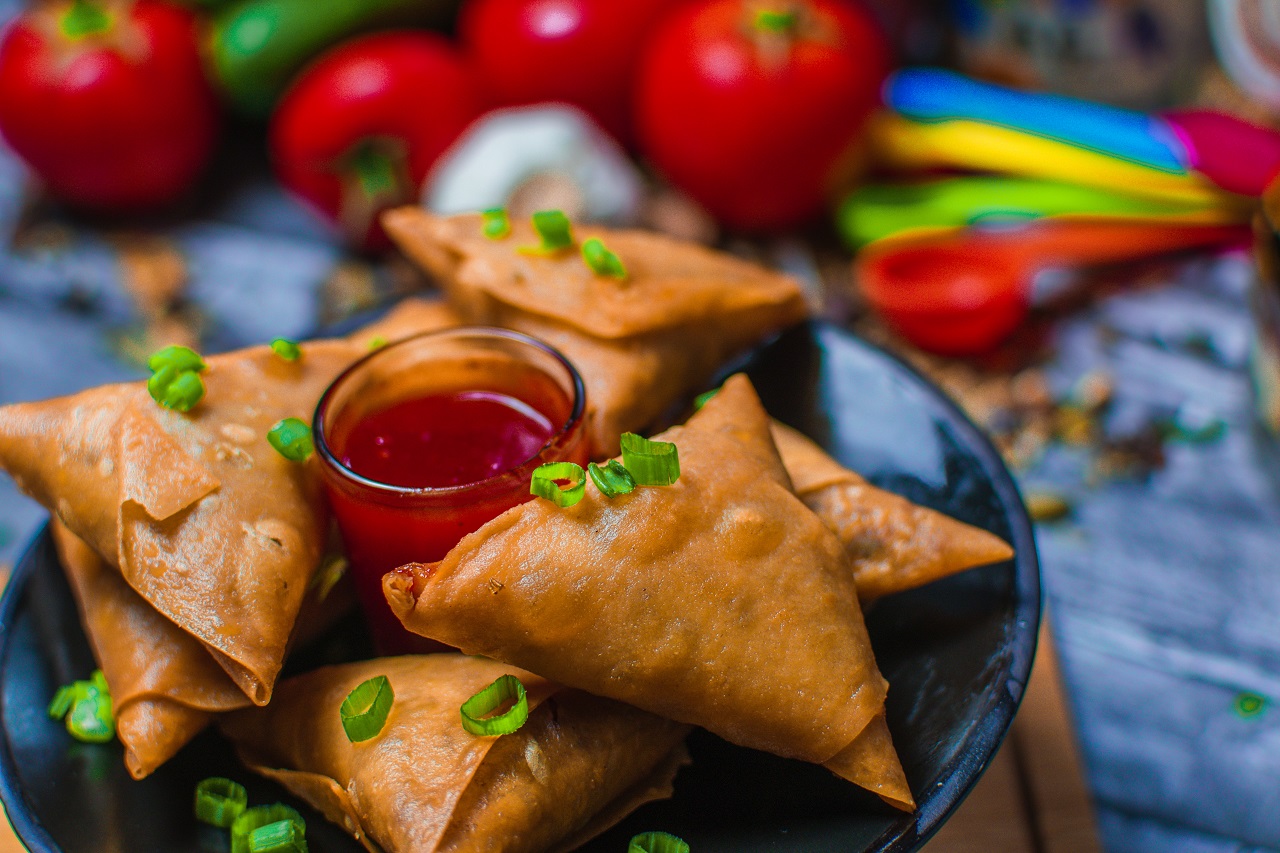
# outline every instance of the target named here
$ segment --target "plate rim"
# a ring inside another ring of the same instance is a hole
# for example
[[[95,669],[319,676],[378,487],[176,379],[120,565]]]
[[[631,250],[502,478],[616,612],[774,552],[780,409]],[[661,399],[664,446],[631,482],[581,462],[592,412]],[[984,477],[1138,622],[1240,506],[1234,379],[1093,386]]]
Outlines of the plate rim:
[[[810,319],[782,333],[781,337],[804,333],[816,348],[824,337],[834,337],[842,345],[871,351],[916,384],[942,413],[977,460],[988,479],[1008,521],[1013,548],[1013,628],[1009,635],[1012,656],[1009,673],[989,712],[970,728],[952,757],[940,770],[940,781],[920,799],[912,822],[885,830],[870,849],[884,853],[907,853],[920,847],[941,828],[979,782],[1008,733],[1026,690],[1036,653],[1042,616],[1043,593],[1033,525],[1016,481],[990,439],[940,386],[897,354],[827,319]],[[0,801],[17,836],[33,853],[62,853],[60,848],[36,814],[20,785],[16,764],[7,735],[0,731]],[[47,521],[40,526],[25,547],[0,597],[0,670],[6,665],[13,639],[12,626],[30,578],[39,566],[38,556],[52,545]],[[777,336],[753,350],[754,355],[777,343]],[[929,803],[940,799],[947,806],[928,810]],[[0,690],[0,717],[4,715],[5,697]]]

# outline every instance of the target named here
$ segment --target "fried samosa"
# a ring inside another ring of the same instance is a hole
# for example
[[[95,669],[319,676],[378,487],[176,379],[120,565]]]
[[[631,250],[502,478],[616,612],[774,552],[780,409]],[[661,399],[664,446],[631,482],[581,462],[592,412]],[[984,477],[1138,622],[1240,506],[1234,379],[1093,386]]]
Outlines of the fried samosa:
[[[428,853],[432,851],[498,851],[518,853],[570,847],[599,833],[644,802],[669,796],[675,772],[687,759],[682,743],[689,728],[616,702],[561,687],[529,673],[488,660],[450,654],[383,659],[324,668],[281,683],[270,706],[233,713],[220,724],[247,765],[302,797],[373,851]],[[475,736],[462,729],[460,706],[504,673],[517,676],[527,688],[530,715],[518,732],[500,737]],[[371,740],[353,744],[343,730],[338,707],[357,684],[385,674],[395,695],[385,727]]]
[[[452,306],[466,322],[506,327],[538,337],[560,350],[580,370],[587,390],[587,421],[594,459],[617,454],[620,433],[649,426],[673,404],[700,388],[726,360],[805,317],[807,310],[801,289],[793,279],[717,251],[654,233],[575,226],[574,235],[583,243],[595,237],[620,259],[627,275],[621,280],[595,274],[584,261],[577,245],[551,253],[530,252],[541,240],[529,222],[512,222],[509,234],[497,240],[484,236],[480,215],[438,217],[414,206],[386,212],[383,222],[391,238],[413,260],[438,280]]]
[[[845,468],[806,437],[788,426],[773,422],[773,436],[780,456],[790,475],[796,495],[834,531],[850,556],[860,601],[866,603],[886,595],[902,592],[974,567],[1004,561],[1013,556],[1013,549],[999,537],[867,483],[861,476]]]
[[[69,397],[0,407],[0,463],[24,492],[38,500],[121,574],[132,589],[169,620],[199,640],[250,700],[261,705],[268,700],[308,583],[321,558],[329,532],[315,463],[289,462],[269,445],[266,435],[273,424],[286,417],[309,418],[322,392],[339,372],[368,351],[368,330],[349,338],[305,343],[300,360],[287,361],[264,346],[207,358],[204,398],[187,414],[164,409],[150,397],[143,382],[102,386]],[[394,314],[377,327],[405,334],[429,322],[452,322],[452,316],[412,307],[417,319],[407,324]]]
[[[542,499],[513,508],[466,537],[438,564],[413,564],[384,576],[384,591],[393,611],[411,631],[676,720],[702,726],[734,743],[820,764],[851,752],[832,769],[902,807],[911,807],[911,794],[882,723],[886,685],[876,666],[844,549],[829,529],[796,498],[771,440],[768,418],[747,378],[735,375],[689,422],[658,437],[677,444],[681,474],[672,486],[639,488],[611,499],[589,485],[579,503],[564,509]]]
[[[109,566],[90,548],[56,520],[50,525],[54,543],[79,609],[86,636],[111,690],[118,738],[124,746],[126,767],[134,778],[142,779],[164,763],[213,719],[214,714],[250,704],[249,700],[216,662],[201,643],[161,615],[127,585],[120,573]]]

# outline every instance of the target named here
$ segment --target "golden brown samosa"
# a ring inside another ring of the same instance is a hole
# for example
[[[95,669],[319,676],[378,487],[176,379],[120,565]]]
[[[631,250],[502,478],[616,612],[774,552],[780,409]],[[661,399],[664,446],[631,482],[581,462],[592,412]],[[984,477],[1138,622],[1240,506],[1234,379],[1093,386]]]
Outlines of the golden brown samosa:
[[[801,433],[774,421],[773,435],[778,451],[792,480],[795,493],[836,533],[851,558],[859,599],[865,603],[889,594],[905,591],[974,567],[1006,560],[1013,556],[1013,549],[999,537],[867,483],[862,477],[842,466]]]
[[[118,738],[124,746],[126,767],[134,778],[143,778],[171,757],[211,721],[215,713],[249,705],[248,699],[214,660],[202,644],[161,615],[128,586],[118,571],[106,565],[96,553],[55,520],[50,526],[55,546],[77,603],[86,636],[110,688]]]
[[[438,280],[452,306],[467,322],[506,327],[538,337],[560,350],[580,370],[587,390],[587,421],[594,459],[616,454],[620,433],[647,427],[674,403],[694,392],[729,358],[805,317],[807,311],[800,287],[790,278],[720,252],[650,232],[575,226],[574,235],[580,242],[596,237],[620,258],[628,273],[624,281],[597,275],[585,264],[577,246],[547,255],[523,251],[540,242],[530,222],[513,222],[510,235],[496,240],[483,235],[480,215],[438,217],[414,206],[386,212],[383,221],[387,231],[404,252]]]
[[[579,503],[564,509],[542,499],[511,509],[464,539],[440,563],[411,565],[384,577],[386,598],[407,629],[463,650],[499,659],[575,687],[708,729],[735,743],[821,764],[856,746],[856,758],[832,768],[861,785],[870,778],[884,799],[909,808],[911,796],[891,744],[873,724],[883,719],[886,684],[878,671],[864,625],[847,556],[837,538],[793,494],[769,433],[769,421],[747,378],[735,375],[688,423],[658,436],[678,447],[681,474],[673,486],[645,487],[609,500],[591,485]]]
[[[495,851],[531,853],[587,840],[645,801],[669,796],[675,771],[686,759],[682,742],[689,728],[627,706],[559,686],[531,674],[493,661],[450,654],[388,658],[325,668],[282,682],[270,706],[237,712],[220,724],[248,766],[292,790],[371,849],[397,853],[441,851]],[[499,737],[472,736],[462,728],[460,706],[504,673],[517,676],[528,689],[529,718],[516,733]],[[339,706],[355,686],[380,674],[388,677],[395,699],[383,730],[369,741],[350,743],[341,724]]]
[[[69,397],[0,407],[0,463],[22,490],[39,501],[122,574],[129,585],[161,614],[200,641],[251,701],[261,704],[269,697],[305,592],[327,542],[328,526],[314,461],[301,464],[286,460],[266,442],[269,428],[284,417],[309,418],[322,392],[338,373],[368,351],[367,333],[344,339],[304,343],[300,360],[287,362],[265,345],[211,357],[202,376],[208,391],[188,414],[163,409],[150,397],[143,382],[102,386]],[[378,326],[403,334],[434,322],[453,322],[432,310],[406,309],[419,319],[403,324],[396,313]]]

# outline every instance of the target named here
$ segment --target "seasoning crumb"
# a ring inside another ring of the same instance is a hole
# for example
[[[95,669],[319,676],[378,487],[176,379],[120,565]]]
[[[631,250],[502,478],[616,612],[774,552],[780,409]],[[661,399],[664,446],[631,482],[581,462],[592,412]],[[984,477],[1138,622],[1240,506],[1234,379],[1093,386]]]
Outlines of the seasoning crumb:
[[[1025,498],[1026,505],[1031,518],[1037,522],[1054,522],[1066,519],[1072,515],[1073,507],[1070,501],[1064,496],[1057,493],[1045,491],[1034,491],[1028,493]]]
[[[499,580],[492,578],[488,581],[487,585],[491,593],[496,594],[503,589],[505,585]]]

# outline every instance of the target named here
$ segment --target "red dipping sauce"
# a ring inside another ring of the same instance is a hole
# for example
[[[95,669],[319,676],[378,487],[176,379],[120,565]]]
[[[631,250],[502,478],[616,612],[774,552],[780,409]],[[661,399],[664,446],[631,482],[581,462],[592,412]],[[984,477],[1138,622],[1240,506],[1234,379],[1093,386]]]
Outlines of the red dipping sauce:
[[[545,462],[565,460],[585,464],[588,449],[582,422],[584,399],[581,377],[558,352],[532,338],[497,329],[463,328],[428,334],[390,345],[363,359],[338,378],[321,400],[312,429],[330,501],[342,533],[358,591],[380,654],[417,651],[430,647],[404,630],[387,605],[382,590],[382,575],[408,562],[438,562],[463,537],[506,510],[528,499],[531,472]]]

